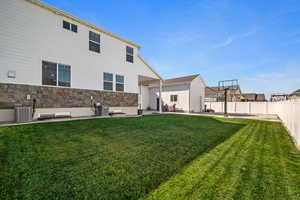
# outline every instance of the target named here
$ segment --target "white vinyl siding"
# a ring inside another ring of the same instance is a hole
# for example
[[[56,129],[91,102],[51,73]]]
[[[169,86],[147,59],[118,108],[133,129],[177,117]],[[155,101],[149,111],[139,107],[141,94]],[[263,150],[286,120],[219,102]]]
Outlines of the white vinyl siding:
[[[1,29],[0,34],[0,83],[9,83],[35,85],[42,85],[42,69],[41,65],[42,61],[50,61],[56,63],[68,64],[72,67],[71,80],[71,88],[98,90],[103,90],[103,72],[109,72],[115,74],[122,74],[126,79],[126,84],[123,92],[135,93],[139,93],[138,80],[138,75],[154,78],[159,78],[137,57],[138,49],[133,46],[134,50],[134,63],[125,62],[125,48],[128,44],[109,35],[101,32],[101,53],[97,53],[89,51],[89,30],[99,34],[98,31],[45,9],[23,0],[0,0],[0,18],[6,20],[0,20],[0,25]],[[62,27],[63,20],[78,26],[78,33],[74,34]],[[16,78],[8,78],[8,71],[15,71]]]

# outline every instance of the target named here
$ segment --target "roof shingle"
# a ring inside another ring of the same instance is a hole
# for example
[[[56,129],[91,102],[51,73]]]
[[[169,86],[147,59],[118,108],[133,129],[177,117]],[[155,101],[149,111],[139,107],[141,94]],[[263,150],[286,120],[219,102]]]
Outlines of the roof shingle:
[[[199,74],[195,74],[197,75],[193,75],[182,77],[170,79],[165,80],[164,83],[168,84],[175,83],[190,82],[194,80],[195,78],[199,76]]]

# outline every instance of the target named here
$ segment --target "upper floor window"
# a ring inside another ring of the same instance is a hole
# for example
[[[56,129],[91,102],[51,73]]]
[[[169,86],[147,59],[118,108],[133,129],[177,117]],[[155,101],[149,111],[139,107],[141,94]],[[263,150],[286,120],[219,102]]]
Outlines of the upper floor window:
[[[134,49],[132,47],[126,46],[126,61],[129,62],[133,63],[134,61]]]
[[[69,23],[70,22],[64,21],[63,22],[63,28],[71,31],[77,33],[78,32],[78,28],[77,25]]]
[[[76,33],[78,32],[78,28],[77,25],[73,24],[71,24],[71,30]]]
[[[90,31],[89,34],[89,50],[92,51],[99,53],[100,53],[100,34],[98,34],[94,32]]]
[[[123,93],[124,89],[124,76],[118,75],[116,75],[116,91],[122,91]]]
[[[111,73],[103,73],[103,81],[104,79],[103,86],[104,90],[113,90],[113,74]]]
[[[173,102],[177,102],[178,100],[178,95],[171,95],[170,97],[170,101]]]
[[[67,65],[58,64],[50,62],[43,61],[42,64],[42,83],[43,85],[56,86],[70,87],[71,85],[71,67]]]

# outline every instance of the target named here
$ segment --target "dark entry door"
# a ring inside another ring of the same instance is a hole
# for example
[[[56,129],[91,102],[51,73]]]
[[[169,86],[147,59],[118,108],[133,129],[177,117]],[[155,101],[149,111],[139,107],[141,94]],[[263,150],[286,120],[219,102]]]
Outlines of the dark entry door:
[[[157,111],[159,111],[160,101],[159,97],[158,99],[157,97]]]

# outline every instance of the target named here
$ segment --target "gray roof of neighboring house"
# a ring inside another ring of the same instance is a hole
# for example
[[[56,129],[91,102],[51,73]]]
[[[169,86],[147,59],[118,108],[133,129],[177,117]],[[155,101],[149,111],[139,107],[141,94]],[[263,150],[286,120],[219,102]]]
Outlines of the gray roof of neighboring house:
[[[300,89],[299,89],[295,91],[291,94],[289,95],[293,95],[300,96]]]
[[[205,93],[209,95],[213,95],[218,93],[222,93],[223,95],[224,91],[220,91],[218,86],[213,86],[215,87],[206,87],[205,92]],[[229,88],[229,93],[233,93],[237,90],[232,88],[230,90]],[[238,89],[241,94],[240,86],[238,85],[234,85],[234,87]]]
[[[257,94],[256,100],[259,101],[266,101],[265,94]]]
[[[164,83],[168,84],[179,83],[185,82],[189,82],[193,81],[196,77],[201,76],[198,74],[194,75],[187,76],[176,78],[164,80]]]
[[[252,101],[264,101],[266,100],[265,95],[265,94],[249,93],[245,93],[241,95],[243,96],[245,100]]]
[[[214,89],[213,87],[206,87],[205,90],[205,96],[208,97],[216,96],[218,93],[218,89]]]
[[[254,93],[244,93],[242,94],[245,99],[248,100],[255,101],[256,99],[256,94]]]

